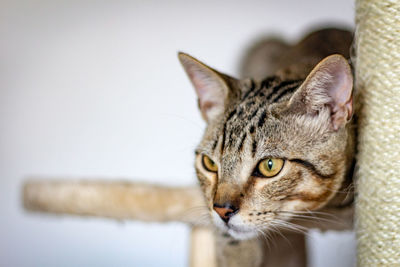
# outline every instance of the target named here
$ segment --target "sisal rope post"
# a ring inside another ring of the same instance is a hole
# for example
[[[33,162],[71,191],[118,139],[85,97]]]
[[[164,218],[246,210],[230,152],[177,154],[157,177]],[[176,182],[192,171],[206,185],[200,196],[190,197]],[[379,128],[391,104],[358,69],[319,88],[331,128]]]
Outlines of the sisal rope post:
[[[356,0],[356,55],[355,62],[356,86],[361,104],[359,122],[359,142],[357,184],[358,196],[356,202],[356,222],[358,258],[358,266],[400,266],[400,105],[400,0]]]

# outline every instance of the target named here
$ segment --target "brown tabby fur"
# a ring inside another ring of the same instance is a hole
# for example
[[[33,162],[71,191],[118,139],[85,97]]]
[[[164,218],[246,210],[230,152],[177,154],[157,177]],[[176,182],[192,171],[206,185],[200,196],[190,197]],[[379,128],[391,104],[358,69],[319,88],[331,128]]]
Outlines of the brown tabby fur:
[[[311,33],[296,45],[292,46],[274,39],[268,39],[254,46],[247,54],[243,62],[243,77],[255,77],[255,80],[246,79],[238,80],[212,70],[227,85],[228,91],[222,112],[209,119],[206,113],[208,107],[200,104],[203,115],[208,122],[203,138],[196,150],[196,172],[214,222],[223,234],[219,238],[221,243],[219,260],[220,266],[259,266],[262,260],[264,266],[302,266],[306,264],[304,249],[304,238],[301,234],[290,233],[285,236],[298,245],[284,250],[280,248],[261,253],[255,247],[260,247],[260,240],[252,238],[274,231],[278,228],[292,229],[294,226],[290,222],[302,216],[313,215],[312,211],[324,208],[346,206],[351,204],[352,198],[346,190],[350,186],[354,163],[354,128],[351,123],[344,123],[342,127],[333,130],[331,121],[332,111],[325,107],[314,112],[314,106],[325,100],[316,97],[310,107],[302,103],[292,106],[293,98],[304,96],[299,93],[295,96],[304,81],[316,64],[329,55],[340,54],[348,58],[353,35],[347,31],[335,29],[326,29]],[[280,174],[270,179],[251,176],[256,164],[265,157],[285,158],[284,166]],[[240,209],[230,220],[231,225],[227,226],[213,210],[213,203],[228,203]],[[218,173],[206,171],[202,164],[203,155],[209,156],[218,166]],[[196,60],[182,53],[179,57],[187,70],[188,61]],[[282,245],[281,238],[276,235],[274,243]],[[230,236],[238,240],[251,239],[242,241],[233,241]]]

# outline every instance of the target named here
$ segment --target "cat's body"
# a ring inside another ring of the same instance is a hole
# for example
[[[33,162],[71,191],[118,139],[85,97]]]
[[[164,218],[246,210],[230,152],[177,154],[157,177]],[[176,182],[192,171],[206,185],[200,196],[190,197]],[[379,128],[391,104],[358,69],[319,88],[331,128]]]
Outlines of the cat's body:
[[[242,70],[244,76],[257,78],[239,80],[220,73],[185,54],[180,54],[180,59],[196,90],[199,100],[199,106],[207,125],[206,131],[196,151],[196,171],[213,221],[221,233],[219,264],[226,266],[259,266],[262,261],[264,266],[304,266],[306,261],[304,251],[304,235],[288,231],[284,235],[297,245],[287,246],[278,235],[273,242],[287,248],[277,247],[265,251],[257,237],[279,230],[295,228],[294,220],[310,219],[314,211],[326,208],[340,209],[351,205],[352,195],[346,190],[351,186],[354,161],[354,128],[349,122],[353,112],[352,93],[352,73],[344,57],[348,59],[352,38],[351,32],[334,29],[327,29],[312,33],[293,47],[277,40],[266,40],[253,47],[245,57]],[[231,238],[242,240],[233,242]]]

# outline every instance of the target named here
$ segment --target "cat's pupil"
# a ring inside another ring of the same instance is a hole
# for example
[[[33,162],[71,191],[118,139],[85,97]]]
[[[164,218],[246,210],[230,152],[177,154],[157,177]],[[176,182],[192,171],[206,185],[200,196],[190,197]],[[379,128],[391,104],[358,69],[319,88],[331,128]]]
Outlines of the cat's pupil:
[[[268,161],[268,166],[269,170],[272,170],[273,164],[273,162],[270,158]]]

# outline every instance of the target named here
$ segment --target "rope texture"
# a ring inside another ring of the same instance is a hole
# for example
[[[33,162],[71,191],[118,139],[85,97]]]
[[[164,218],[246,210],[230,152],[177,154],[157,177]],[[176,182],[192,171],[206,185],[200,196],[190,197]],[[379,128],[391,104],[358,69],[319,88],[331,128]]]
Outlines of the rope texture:
[[[400,0],[356,0],[356,39],[355,48],[356,86],[361,104],[359,111],[359,142],[357,184],[356,218],[358,259],[358,266],[400,266],[400,105]]]

